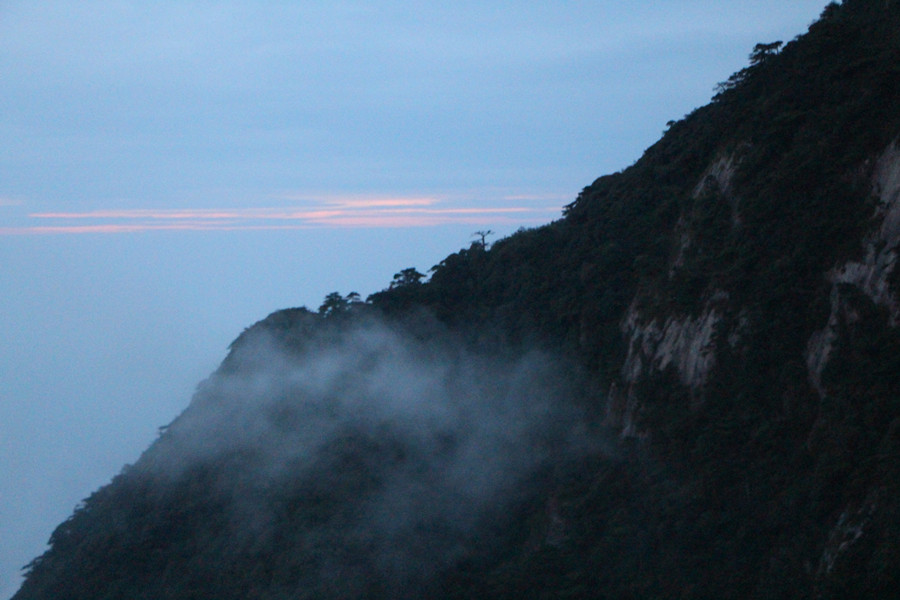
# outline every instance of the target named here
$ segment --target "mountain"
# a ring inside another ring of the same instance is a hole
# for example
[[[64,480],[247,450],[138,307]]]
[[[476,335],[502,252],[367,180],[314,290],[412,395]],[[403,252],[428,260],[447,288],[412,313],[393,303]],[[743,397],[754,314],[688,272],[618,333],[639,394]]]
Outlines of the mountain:
[[[889,598],[900,591],[900,278],[896,267],[900,236],[900,1],[849,0],[828,5],[808,32],[787,43],[758,44],[747,67],[720,84],[712,102],[673,123],[633,166],[589,184],[555,222],[489,244],[483,239],[441,261],[428,276],[402,269],[388,288],[365,300],[331,293],[317,313],[301,307],[277,312],[242,332],[218,370],[200,385],[190,405],[137,461],[89,498],[53,533],[48,551],[30,564],[16,600],[211,598]]]

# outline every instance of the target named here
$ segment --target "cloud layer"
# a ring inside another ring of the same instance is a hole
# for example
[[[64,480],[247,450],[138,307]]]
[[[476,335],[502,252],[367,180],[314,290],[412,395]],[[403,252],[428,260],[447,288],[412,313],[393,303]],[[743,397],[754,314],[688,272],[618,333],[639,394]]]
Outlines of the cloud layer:
[[[558,215],[562,202],[554,206],[552,197],[542,196],[532,197],[520,195],[501,199],[491,205],[430,197],[409,197],[359,196],[307,198],[300,204],[272,207],[146,209],[139,208],[90,210],[81,212],[67,211],[32,212],[27,214],[27,222],[17,227],[0,227],[0,235],[81,234],[132,233],[150,231],[204,231],[301,229],[313,227],[356,227],[377,228],[422,227],[453,224],[485,225],[489,226],[544,223]],[[291,194],[286,199],[297,201]]]
[[[290,351],[263,331],[243,338],[224,368],[201,387],[190,408],[176,420],[137,466],[178,485],[201,465],[218,465],[223,474],[213,491],[230,498],[233,545],[265,546],[267,539],[281,538],[280,553],[303,553],[313,539],[322,545],[301,562],[315,566],[300,575],[306,590],[350,586],[350,596],[365,596],[365,586],[373,584],[395,588],[400,598],[460,554],[485,517],[499,518],[511,500],[521,493],[520,482],[546,461],[570,455],[585,443],[561,364],[542,352],[528,352],[502,358],[485,355],[439,334],[423,340],[376,321],[367,321],[323,335],[307,332],[302,352]],[[316,515],[286,512],[284,506],[307,506],[307,498]],[[285,537],[296,536],[297,547],[285,546]],[[339,553],[353,556],[340,564]]]

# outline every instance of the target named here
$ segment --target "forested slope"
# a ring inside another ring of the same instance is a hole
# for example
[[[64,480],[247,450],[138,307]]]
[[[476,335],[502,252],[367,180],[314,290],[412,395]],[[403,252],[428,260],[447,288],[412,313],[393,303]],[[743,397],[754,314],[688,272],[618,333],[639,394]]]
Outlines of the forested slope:
[[[807,33],[785,44],[759,44],[748,67],[722,83],[711,103],[677,120],[635,165],[587,185],[558,221],[489,244],[480,241],[443,259],[426,277],[408,268],[367,301],[331,294],[317,312],[296,308],[275,313],[245,331],[187,409],[140,459],[88,499],[55,531],[48,552],[33,562],[16,600],[82,598],[800,598],[895,597],[900,586],[900,277],[896,268],[900,232],[900,1],[848,0],[829,5]]]

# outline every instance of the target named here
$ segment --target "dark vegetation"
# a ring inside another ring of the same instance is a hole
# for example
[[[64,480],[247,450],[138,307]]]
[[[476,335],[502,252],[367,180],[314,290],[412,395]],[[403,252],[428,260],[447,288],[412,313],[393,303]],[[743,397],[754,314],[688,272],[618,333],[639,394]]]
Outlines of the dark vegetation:
[[[400,270],[388,288],[363,302],[358,295],[329,294],[317,312],[294,308],[273,314],[239,336],[220,372],[248,370],[235,353],[262,330],[291,352],[301,353],[374,314],[422,342],[446,336],[488,355],[552,347],[580,377],[567,401],[578,406],[593,434],[615,441],[540,464],[472,528],[455,536],[457,551],[428,571],[397,580],[372,562],[371,541],[350,532],[356,501],[394,469],[414,459],[389,431],[380,436],[349,432],[309,470],[252,492],[277,508],[267,536],[236,536],[221,483],[253,462],[252,448],[190,466],[164,485],[141,469],[154,450],[86,500],[53,534],[49,551],[29,565],[27,580],[14,599],[219,598],[889,598],[900,591],[900,336],[894,307],[876,301],[857,286],[828,280],[833,267],[863,258],[877,203],[870,184],[876,159],[900,134],[900,1],[847,0],[829,5],[807,33],[785,44],[767,42],[752,49],[749,66],[718,86],[712,102],[675,122],[635,165],[589,184],[556,222],[489,243],[486,233],[424,274],[412,269]],[[635,310],[645,322],[695,318],[716,309],[715,366],[699,387],[687,384],[671,363],[628,381],[622,369],[629,351],[625,320]],[[831,321],[834,325],[833,349],[815,385],[807,358],[810,340]],[[627,387],[635,426],[630,434],[607,410],[607,402]],[[321,522],[341,531],[339,548],[311,535]],[[334,577],[321,575],[325,563],[345,565]],[[434,562],[426,546],[420,562]],[[898,291],[897,272],[888,283]]]

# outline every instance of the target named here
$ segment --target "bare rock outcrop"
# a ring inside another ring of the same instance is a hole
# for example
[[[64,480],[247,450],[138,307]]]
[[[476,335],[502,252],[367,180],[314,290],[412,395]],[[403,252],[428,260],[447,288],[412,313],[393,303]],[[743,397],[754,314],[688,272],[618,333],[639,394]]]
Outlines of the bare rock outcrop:
[[[810,382],[822,397],[826,394],[821,379],[837,335],[837,328],[842,321],[851,322],[854,316],[848,312],[840,290],[842,285],[851,285],[858,289],[875,303],[888,309],[890,326],[897,326],[900,321],[900,301],[891,285],[900,248],[900,142],[896,140],[878,157],[873,171],[871,187],[877,202],[871,231],[863,240],[863,259],[847,261],[828,272],[827,278],[832,285],[830,305],[831,311],[828,320],[823,328],[813,333],[807,344],[806,359]]]

